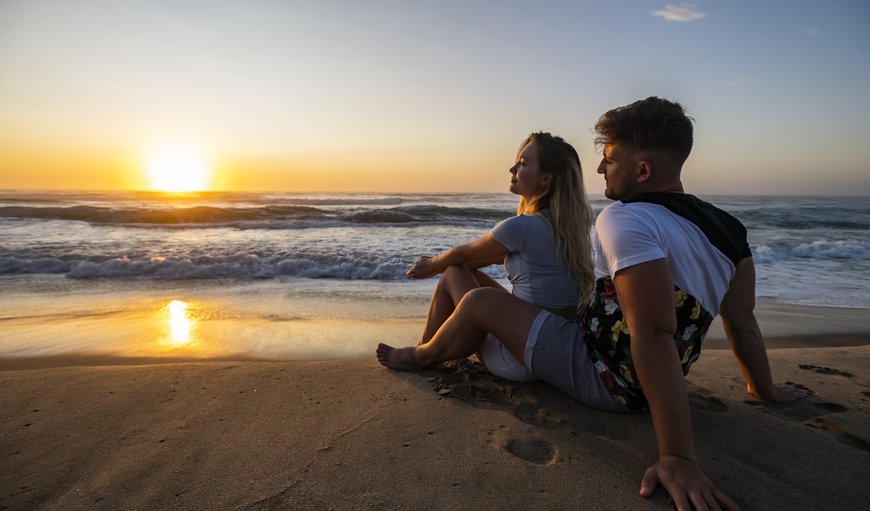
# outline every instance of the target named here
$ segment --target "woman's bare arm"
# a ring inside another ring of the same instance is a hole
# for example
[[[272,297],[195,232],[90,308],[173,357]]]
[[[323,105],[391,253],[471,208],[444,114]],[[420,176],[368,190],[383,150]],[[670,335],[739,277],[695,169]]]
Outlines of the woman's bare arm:
[[[476,260],[466,263],[464,266],[469,269],[473,270],[482,268],[493,265],[499,265],[504,264],[505,259],[505,255],[499,255],[493,258]]]
[[[454,247],[433,257],[422,257],[406,271],[406,277],[413,279],[429,278],[444,271],[448,266],[457,265],[466,265],[482,261],[496,260],[500,257],[502,261],[508,253],[508,249],[502,244],[493,238],[491,234],[487,234],[468,243]]]

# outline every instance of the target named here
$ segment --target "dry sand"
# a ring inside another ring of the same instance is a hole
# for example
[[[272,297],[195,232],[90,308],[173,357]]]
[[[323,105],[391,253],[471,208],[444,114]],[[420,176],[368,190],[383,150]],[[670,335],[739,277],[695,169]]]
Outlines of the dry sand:
[[[0,509],[510,509],[669,509],[669,497],[660,490],[651,500],[637,497],[640,476],[657,455],[648,414],[614,414],[585,407],[544,383],[514,384],[493,378],[468,362],[420,374],[390,372],[371,359],[359,361],[221,361],[149,364],[147,360],[124,361],[129,365],[109,365],[113,360],[49,359],[7,362],[0,374]],[[731,352],[707,349],[688,378],[697,447],[706,472],[745,509],[868,509],[870,458],[870,346],[776,349],[769,352],[777,379],[802,383],[816,393],[804,401],[777,405],[759,403],[746,394]]]

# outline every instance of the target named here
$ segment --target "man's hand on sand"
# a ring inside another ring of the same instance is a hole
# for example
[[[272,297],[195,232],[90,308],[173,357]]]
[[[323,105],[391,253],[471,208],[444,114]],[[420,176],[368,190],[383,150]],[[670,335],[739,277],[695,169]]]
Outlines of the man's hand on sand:
[[[651,497],[659,483],[670,495],[678,511],[693,511],[724,510],[739,511],[738,506],[727,496],[716,488],[699,466],[695,462],[675,456],[666,455],[646,471],[641,482],[640,496],[645,497]]]
[[[813,393],[811,390],[799,384],[788,382],[785,384],[775,384],[765,392],[759,392],[747,383],[747,392],[759,399],[771,402],[788,402],[804,398]]]

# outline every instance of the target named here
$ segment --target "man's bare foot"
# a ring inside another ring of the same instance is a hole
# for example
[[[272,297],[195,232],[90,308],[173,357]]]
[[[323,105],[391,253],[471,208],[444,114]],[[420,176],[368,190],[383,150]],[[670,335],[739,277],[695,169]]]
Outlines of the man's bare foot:
[[[379,363],[389,368],[393,369],[411,371],[419,371],[425,369],[429,364],[419,358],[416,347],[398,348],[394,348],[388,345],[382,343],[379,344],[376,352]]]

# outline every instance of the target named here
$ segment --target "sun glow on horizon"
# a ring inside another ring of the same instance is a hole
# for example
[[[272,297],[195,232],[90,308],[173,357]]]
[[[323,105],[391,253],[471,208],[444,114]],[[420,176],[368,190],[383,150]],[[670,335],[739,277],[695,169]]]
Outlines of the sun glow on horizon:
[[[153,148],[148,154],[145,166],[145,170],[150,188],[157,191],[174,192],[184,192],[208,190],[210,185],[211,172],[201,152],[191,146],[178,143],[164,143]]]

